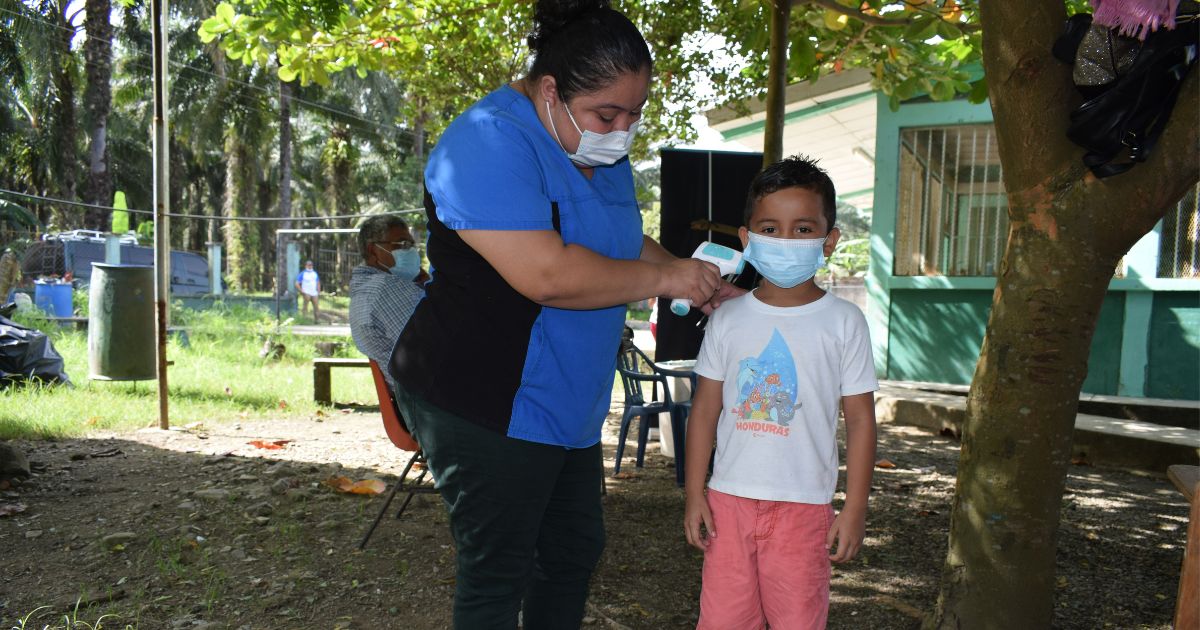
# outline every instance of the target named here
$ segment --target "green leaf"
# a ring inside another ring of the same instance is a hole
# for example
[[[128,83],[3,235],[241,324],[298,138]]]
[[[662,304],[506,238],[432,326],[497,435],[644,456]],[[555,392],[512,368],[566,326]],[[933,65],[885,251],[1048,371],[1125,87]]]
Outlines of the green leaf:
[[[223,2],[218,4],[215,10],[215,16],[228,25],[232,26],[236,13],[234,7],[228,3]]]
[[[227,25],[223,22],[216,18],[207,18],[201,25],[198,30],[198,35],[203,43],[211,43],[218,35],[223,33],[228,30]]]
[[[951,83],[944,81],[938,81],[934,83],[931,95],[935,101],[948,101],[953,99],[955,95],[955,91],[954,87]]]
[[[946,40],[955,40],[961,38],[963,33],[958,27],[944,20],[936,20],[936,34]]]
[[[803,34],[792,40],[789,54],[788,65],[789,75],[796,77],[807,77],[816,64],[816,48],[808,37]]]
[[[322,86],[328,86],[330,82],[328,74],[325,68],[322,64],[316,64],[311,68],[313,81]]]
[[[968,100],[972,103],[978,104],[984,102],[988,97],[988,90],[986,78],[983,78],[973,83],[972,83],[970,92],[968,94]]]
[[[903,39],[910,41],[922,41],[928,38],[922,34],[931,26],[936,29],[936,25],[932,25],[933,19],[925,16],[919,16],[914,18],[905,30]]]
[[[288,66],[280,66],[277,73],[281,81],[288,82],[294,81],[297,75],[295,70]]]

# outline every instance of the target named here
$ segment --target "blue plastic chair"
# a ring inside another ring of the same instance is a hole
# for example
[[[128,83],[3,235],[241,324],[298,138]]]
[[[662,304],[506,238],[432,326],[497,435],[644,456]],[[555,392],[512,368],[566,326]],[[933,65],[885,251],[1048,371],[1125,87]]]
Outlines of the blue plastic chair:
[[[619,473],[628,434],[634,418],[640,418],[637,443],[636,468],[643,468],[645,450],[652,422],[662,413],[671,413],[672,436],[675,447],[676,481],[682,486],[685,426],[691,401],[680,403],[673,401],[667,383],[668,374],[659,368],[639,349],[629,340],[623,340],[618,359],[617,370],[621,377],[625,396],[625,407],[620,426],[613,474]],[[646,396],[644,384],[650,383],[650,397]],[[661,398],[658,392],[661,384]]]

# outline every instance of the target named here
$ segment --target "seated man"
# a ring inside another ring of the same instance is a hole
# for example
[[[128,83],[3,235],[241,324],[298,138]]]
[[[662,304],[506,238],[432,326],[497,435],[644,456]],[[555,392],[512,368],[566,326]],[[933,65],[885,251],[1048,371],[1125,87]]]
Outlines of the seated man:
[[[379,215],[366,218],[359,226],[358,243],[363,263],[353,269],[350,285],[350,324],[352,337],[357,348],[364,354],[379,364],[389,385],[395,387],[388,369],[393,347],[419,301],[424,297],[424,290],[416,283],[424,278],[419,250],[405,222],[395,215]]]

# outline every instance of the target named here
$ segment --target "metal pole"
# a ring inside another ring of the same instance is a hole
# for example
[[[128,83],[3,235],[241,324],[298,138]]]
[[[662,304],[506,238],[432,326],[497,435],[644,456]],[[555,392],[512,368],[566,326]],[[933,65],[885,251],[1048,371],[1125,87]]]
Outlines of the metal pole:
[[[280,278],[286,276],[286,260],[283,259],[283,255],[281,251],[281,233],[277,230],[275,236],[275,246],[277,267],[276,272],[275,305],[275,312],[277,324],[280,320],[280,310],[281,292],[284,290],[282,285],[284,281]]]
[[[155,204],[155,255],[156,288],[155,295],[159,421],[160,429],[169,429],[167,362],[166,351],[169,310],[170,273],[169,182],[168,166],[167,73],[167,37],[166,28],[167,0],[151,0],[153,56],[154,109],[153,130],[153,184]]]

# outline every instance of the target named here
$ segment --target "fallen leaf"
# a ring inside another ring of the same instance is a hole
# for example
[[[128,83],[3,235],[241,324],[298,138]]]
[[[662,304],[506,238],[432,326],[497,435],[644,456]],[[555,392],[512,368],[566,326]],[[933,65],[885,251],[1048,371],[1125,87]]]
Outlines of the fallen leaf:
[[[260,449],[275,450],[281,449],[293,440],[277,440],[268,442],[263,440],[253,440],[247,443]]]
[[[386,484],[380,480],[370,479],[357,481],[353,481],[346,477],[342,476],[330,478],[322,483],[340,492],[354,494],[360,494],[373,495],[383,493],[386,489]]]
[[[9,503],[5,504],[0,504],[0,517],[4,517],[23,512],[26,510],[26,505],[19,503]]]
[[[892,469],[896,468],[896,464],[891,461],[887,459],[879,459],[875,464],[875,468]]]
[[[327,414],[322,410],[318,409],[315,413],[315,416],[320,417],[325,417]]]
[[[636,475],[633,473],[625,471],[613,474],[613,479],[633,479]]]
[[[1057,577],[1056,586],[1059,588],[1063,588],[1067,587],[1068,583],[1068,579],[1064,576]]]
[[[87,419],[84,423],[90,426],[96,426],[102,418],[99,416],[92,416]]]
[[[281,409],[285,409],[288,407],[288,403],[286,402],[287,401],[282,399],[278,401],[278,408]]]

